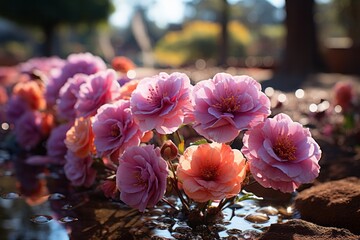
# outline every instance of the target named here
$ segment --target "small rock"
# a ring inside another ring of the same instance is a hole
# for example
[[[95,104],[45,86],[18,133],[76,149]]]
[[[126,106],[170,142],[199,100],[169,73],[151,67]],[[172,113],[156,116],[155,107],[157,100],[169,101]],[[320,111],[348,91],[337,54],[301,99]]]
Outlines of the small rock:
[[[355,177],[351,177],[340,180],[332,181],[314,186],[299,193],[295,200],[295,207],[300,213],[302,219],[324,226],[329,226],[333,227],[346,228],[356,234],[360,234],[360,204],[360,179]]]
[[[352,234],[349,230],[331,227],[324,227],[299,219],[294,219],[288,221],[284,223],[276,224],[272,224],[269,229],[260,236],[257,240],[287,240],[291,239],[302,240],[359,240],[360,236]]]

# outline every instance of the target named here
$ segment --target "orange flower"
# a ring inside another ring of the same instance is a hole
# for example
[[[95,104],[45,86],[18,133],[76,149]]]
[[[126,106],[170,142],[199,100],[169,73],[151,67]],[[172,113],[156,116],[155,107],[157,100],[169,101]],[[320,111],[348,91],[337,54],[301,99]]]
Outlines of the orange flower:
[[[122,99],[129,100],[133,91],[135,90],[140,80],[131,80],[123,85],[120,90],[120,99]]]
[[[45,136],[51,135],[50,134],[54,126],[54,117],[53,115],[49,113],[41,112],[41,122],[40,127],[41,133]]]
[[[20,82],[16,84],[13,90],[13,94],[19,96],[27,102],[31,109],[36,110],[40,110],[45,108],[46,106],[46,102],[44,96],[44,87],[37,81],[28,81],[24,82]]]
[[[77,118],[75,121],[74,125],[70,128],[66,134],[65,144],[70,151],[73,152],[76,157],[83,158],[94,152],[95,152],[94,141],[94,135],[92,129],[91,122],[91,118]]]
[[[146,143],[148,142],[153,138],[154,134],[151,130],[150,131],[146,131],[142,137],[141,140],[142,143]]]
[[[130,70],[134,69],[135,67],[135,65],[129,58],[121,56],[118,56],[113,58],[111,64],[114,70],[124,73],[126,73]]]
[[[231,147],[225,144],[215,143],[203,144],[196,146],[192,146],[188,147],[180,158],[179,165],[177,171],[177,175],[182,185],[183,189],[188,196],[195,201],[200,202],[206,202],[210,200],[220,200],[224,198],[228,198],[236,195],[240,192],[242,183],[246,176],[248,169],[245,159],[239,150],[235,149],[231,149]]]
[[[0,85],[0,105],[2,105],[6,104],[6,103],[8,100],[8,95],[7,95],[5,87],[4,87]]]

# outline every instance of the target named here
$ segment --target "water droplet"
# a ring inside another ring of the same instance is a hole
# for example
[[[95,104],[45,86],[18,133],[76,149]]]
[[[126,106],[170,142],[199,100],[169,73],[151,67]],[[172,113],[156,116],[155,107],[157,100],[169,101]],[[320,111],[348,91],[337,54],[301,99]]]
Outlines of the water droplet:
[[[159,222],[154,226],[157,228],[161,230],[165,230],[169,228],[171,225],[169,224],[164,223],[160,222]]]
[[[240,214],[236,214],[236,216],[241,217],[241,218],[246,216],[246,214],[244,213],[238,213]]]
[[[244,207],[244,204],[240,202],[239,203],[235,203],[229,206],[229,208],[240,209]]]
[[[288,206],[290,207],[284,208],[279,208],[279,213],[285,218],[291,218],[293,214],[293,210],[292,207]]]
[[[65,198],[65,195],[64,195],[60,193],[54,193],[50,195],[48,199],[51,200],[60,200]]]
[[[74,207],[70,204],[66,204],[61,208],[64,210],[69,210],[73,208]]]
[[[229,221],[225,220],[224,222],[223,220],[223,225],[227,226],[225,225],[231,225],[231,221]]]
[[[252,227],[256,229],[260,229],[262,226],[261,225],[253,224]]]
[[[152,216],[156,215],[154,216],[160,216],[164,213],[162,209],[152,209],[150,212]]]
[[[264,213],[260,213],[256,212],[257,213],[253,213],[246,216],[245,219],[246,220],[250,222],[257,223],[264,223],[268,221],[270,219],[268,215]]]
[[[78,218],[73,217],[69,216],[65,216],[67,217],[64,217],[60,219],[59,218],[59,222],[64,223],[68,223],[73,222],[78,220]]]
[[[53,219],[51,216],[47,215],[37,215],[33,216],[31,219],[30,217],[30,221],[31,221],[38,224],[45,224],[49,222]]]
[[[232,228],[234,229],[229,229],[226,231],[228,234],[235,235],[240,234],[243,232],[239,229]]]
[[[172,225],[175,224],[175,220],[169,217],[166,217],[158,219],[160,221],[164,223]]]
[[[271,206],[265,206],[267,207],[262,207],[257,210],[256,211],[256,212],[265,213],[265,214],[274,216],[278,214],[279,211],[275,208]]]
[[[184,234],[176,232],[175,232],[171,234],[175,239],[186,239]]]
[[[6,199],[16,199],[20,198],[20,194],[13,192],[9,192],[11,193],[5,193],[1,195],[1,198]]]
[[[220,224],[215,224],[211,226],[209,226],[209,229],[213,232],[220,232],[226,230],[226,227]]]
[[[248,239],[257,239],[260,235],[261,233],[255,230],[245,230],[244,232],[243,230],[242,236],[243,238]]]
[[[184,226],[180,227],[181,226],[177,227],[174,229],[174,232],[182,233],[183,234],[189,233],[193,230],[192,229],[191,227]]]

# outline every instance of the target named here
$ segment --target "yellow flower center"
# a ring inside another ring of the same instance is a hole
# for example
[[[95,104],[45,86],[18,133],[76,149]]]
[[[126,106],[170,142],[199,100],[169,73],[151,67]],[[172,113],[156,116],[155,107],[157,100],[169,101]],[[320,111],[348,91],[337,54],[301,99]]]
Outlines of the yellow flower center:
[[[295,155],[297,150],[292,141],[286,136],[281,136],[283,137],[279,137],[273,147],[273,150],[278,157],[284,160],[293,161],[297,160]]]

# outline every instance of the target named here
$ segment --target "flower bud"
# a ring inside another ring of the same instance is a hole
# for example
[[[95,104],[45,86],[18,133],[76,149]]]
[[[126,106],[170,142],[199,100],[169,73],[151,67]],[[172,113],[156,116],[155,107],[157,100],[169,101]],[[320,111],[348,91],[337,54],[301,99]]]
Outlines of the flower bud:
[[[165,160],[169,161],[174,160],[177,156],[178,152],[178,148],[177,147],[171,140],[166,140],[168,141],[165,141],[161,148],[161,155]]]

